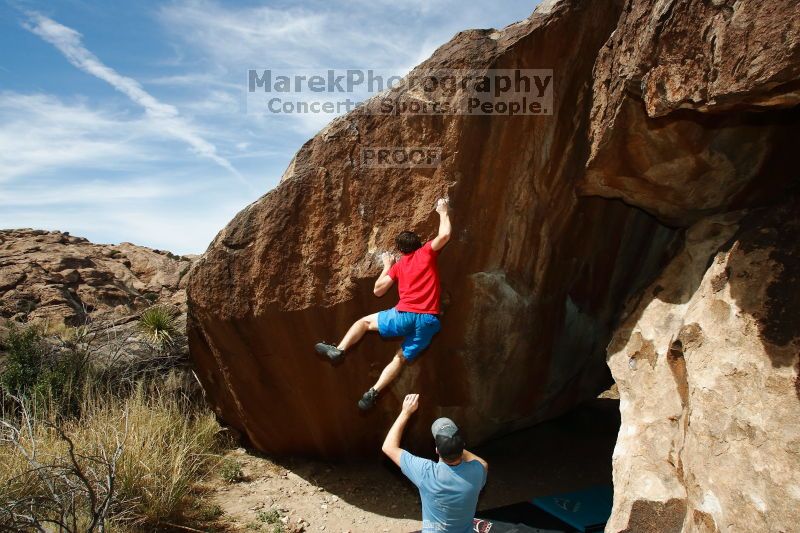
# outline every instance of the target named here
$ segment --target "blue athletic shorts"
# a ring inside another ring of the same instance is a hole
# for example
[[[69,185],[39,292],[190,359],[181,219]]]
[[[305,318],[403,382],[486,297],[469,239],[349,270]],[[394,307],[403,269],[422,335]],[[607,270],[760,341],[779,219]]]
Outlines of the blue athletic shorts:
[[[404,337],[402,344],[402,351],[406,360],[411,361],[429,345],[434,335],[440,331],[441,327],[437,315],[400,311],[394,308],[378,312],[378,332],[383,337]]]

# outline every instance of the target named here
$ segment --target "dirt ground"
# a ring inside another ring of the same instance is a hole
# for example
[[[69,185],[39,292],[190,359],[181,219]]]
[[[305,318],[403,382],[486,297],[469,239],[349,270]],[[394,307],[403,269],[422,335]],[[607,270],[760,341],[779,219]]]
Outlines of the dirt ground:
[[[228,455],[241,463],[245,479],[237,483],[227,483],[221,479],[211,480],[205,500],[223,514],[208,524],[207,530],[284,532],[315,531],[363,533],[386,532],[407,533],[421,529],[419,497],[416,490],[391,462],[331,463],[299,459],[274,460],[239,448]],[[618,400],[598,399],[560,418],[496,440],[475,450],[490,463],[489,479],[479,502],[479,510],[523,501],[538,496],[581,489],[591,485],[611,483],[611,456],[619,425]]]

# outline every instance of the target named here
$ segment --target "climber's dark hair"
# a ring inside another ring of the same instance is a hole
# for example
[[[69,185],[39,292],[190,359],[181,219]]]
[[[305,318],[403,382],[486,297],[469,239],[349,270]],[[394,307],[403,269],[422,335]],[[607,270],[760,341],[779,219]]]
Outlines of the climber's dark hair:
[[[409,254],[422,247],[422,244],[419,236],[411,231],[403,231],[396,237],[396,245],[399,251],[405,254]]]

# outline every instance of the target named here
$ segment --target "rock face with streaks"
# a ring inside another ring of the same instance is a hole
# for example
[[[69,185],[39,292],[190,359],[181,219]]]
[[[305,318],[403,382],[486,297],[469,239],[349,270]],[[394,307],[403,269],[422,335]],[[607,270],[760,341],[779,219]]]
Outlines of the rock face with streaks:
[[[606,531],[655,532],[686,531],[792,531],[800,520],[800,321],[800,290],[800,202],[794,201],[779,208],[730,213],[705,219],[687,230],[685,247],[644,294],[617,331],[609,348],[609,363],[621,397],[622,425],[614,455],[615,504],[612,519]]]
[[[472,444],[559,414],[605,389],[610,382],[603,357],[611,329],[625,299],[655,275],[674,232],[643,213],[619,202],[575,196],[575,186],[589,154],[588,136],[593,60],[616,22],[620,5],[612,1],[590,2],[551,2],[526,20],[501,30],[463,31],[418,68],[422,69],[553,68],[556,94],[554,112],[548,116],[379,116],[360,109],[332,122],[299,151],[279,186],[239,213],[217,237],[189,276],[190,344],[199,377],[222,418],[246,434],[253,446],[269,452],[335,456],[375,454],[404,394],[413,390],[422,393],[421,421],[446,413],[460,422]],[[339,339],[356,318],[396,304],[396,292],[376,300],[371,289],[379,270],[377,253],[393,247],[394,238],[401,230],[412,229],[429,239],[436,230],[435,199],[449,194],[455,235],[438,260],[443,282],[443,329],[431,346],[381,398],[375,410],[365,416],[354,405],[396,350],[397,344],[369,335],[335,367],[314,354],[315,341]],[[376,169],[363,166],[359,150],[371,146],[440,146],[444,163],[436,169]],[[429,447],[430,432],[423,421],[409,428],[409,444]],[[401,93],[396,98],[410,102],[415,94]]]
[[[41,321],[79,325],[86,323],[91,317],[127,315],[158,302],[168,303],[185,309],[185,292],[180,281],[191,265],[190,259],[128,243],[113,245],[94,244],[81,237],[72,236],[67,233],[27,229],[0,230],[0,317],[21,321]]]

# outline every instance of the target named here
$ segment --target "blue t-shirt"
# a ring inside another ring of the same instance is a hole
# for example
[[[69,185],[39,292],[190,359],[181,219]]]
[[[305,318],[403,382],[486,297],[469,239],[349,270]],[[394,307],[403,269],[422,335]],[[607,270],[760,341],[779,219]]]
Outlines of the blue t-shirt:
[[[423,533],[470,533],[473,529],[473,522],[479,494],[486,481],[486,471],[481,463],[477,461],[462,462],[454,467],[441,461],[437,462],[418,457],[404,450],[401,454],[400,465],[402,472],[418,487],[422,503]]]

